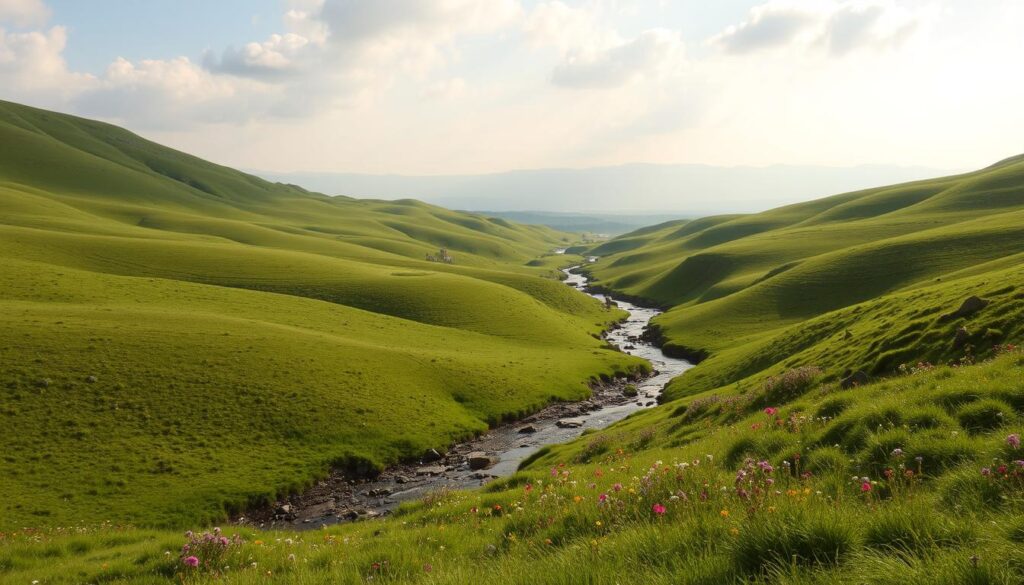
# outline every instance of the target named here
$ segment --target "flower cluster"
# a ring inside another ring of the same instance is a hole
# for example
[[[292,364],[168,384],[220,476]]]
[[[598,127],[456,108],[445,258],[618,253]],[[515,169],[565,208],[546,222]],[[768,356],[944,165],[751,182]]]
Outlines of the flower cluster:
[[[211,572],[220,572],[225,566],[226,561],[233,549],[237,548],[244,542],[238,533],[229,538],[223,534],[220,528],[215,528],[211,531],[205,532],[200,534],[189,531],[185,533],[186,543],[182,548],[179,559],[186,570],[205,570]]]

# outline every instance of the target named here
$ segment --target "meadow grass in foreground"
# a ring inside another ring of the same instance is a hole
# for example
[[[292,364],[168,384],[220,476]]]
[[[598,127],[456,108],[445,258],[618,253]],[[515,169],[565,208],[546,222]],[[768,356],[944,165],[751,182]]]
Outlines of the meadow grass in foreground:
[[[815,384],[812,370],[773,380],[753,394],[705,398],[643,412],[615,426],[545,452],[518,474],[476,491],[436,493],[384,520],[300,533],[226,529],[189,535],[118,528],[20,530],[4,534],[0,548],[0,581],[7,583],[142,583],[165,581],[196,583],[554,583],[949,583],[1019,583],[1024,577],[1024,456],[1020,438],[1024,408],[1024,354],[1010,346],[989,362],[963,367],[919,367],[886,382],[845,390]]]

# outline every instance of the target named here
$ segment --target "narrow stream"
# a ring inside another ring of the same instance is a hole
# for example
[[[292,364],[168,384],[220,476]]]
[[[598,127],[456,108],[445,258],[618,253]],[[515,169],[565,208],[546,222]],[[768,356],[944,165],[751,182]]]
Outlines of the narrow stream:
[[[386,514],[403,502],[420,498],[433,491],[444,489],[464,489],[478,487],[495,478],[514,474],[523,460],[545,446],[568,442],[580,436],[585,430],[603,428],[638,410],[653,407],[665,384],[691,367],[690,362],[665,356],[660,349],[640,338],[650,321],[661,312],[622,301],[614,302],[629,313],[627,320],[605,334],[605,339],[627,353],[648,359],[656,373],[636,383],[639,396],[632,398],[623,397],[621,383],[601,389],[588,401],[553,405],[522,421],[497,427],[481,437],[456,447],[439,458],[425,456],[421,464],[395,466],[372,480],[353,481],[337,473],[302,494],[277,504],[274,509],[239,522],[267,527],[312,528]],[[573,268],[564,270],[567,285],[585,291],[588,279]],[[493,463],[482,469],[470,469],[470,455],[489,457]],[[605,294],[591,294],[603,302]]]

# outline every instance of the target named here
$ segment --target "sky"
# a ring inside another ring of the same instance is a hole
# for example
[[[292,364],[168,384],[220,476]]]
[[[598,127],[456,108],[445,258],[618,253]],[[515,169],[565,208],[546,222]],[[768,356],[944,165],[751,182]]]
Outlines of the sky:
[[[270,172],[341,172],[420,175],[489,173],[532,168],[583,168],[631,163],[704,164],[724,166],[885,164],[957,169],[980,167],[1024,151],[1024,0],[133,0],[0,0],[0,98],[114,122],[155,140],[225,165]]]

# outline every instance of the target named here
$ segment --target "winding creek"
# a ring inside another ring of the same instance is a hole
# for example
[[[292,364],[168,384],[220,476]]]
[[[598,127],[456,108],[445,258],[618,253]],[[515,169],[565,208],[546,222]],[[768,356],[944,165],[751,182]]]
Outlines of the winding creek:
[[[583,402],[554,404],[521,421],[496,427],[486,434],[469,442],[457,445],[444,455],[427,452],[420,463],[395,466],[369,480],[351,480],[338,471],[304,493],[292,497],[248,518],[239,518],[240,523],[268,527],[313,528],[386,514],[403,502],[418,499],[436,490],[478,487],[495,478],[513,475],[523,460],[545,446],[567,442],[579,437],[585,430],[604,428],[636,411],[654,406],[665,384],[692,366],[689,362],[665,356],[659,348],[640,338],[650,321],[661,312],[622,301],[614,302],[630,314],[626,320],[605,334],[605,339],[627,353],[647,359],[656,371],[652,376],[636,381],[638,396],[627,399],[623,394],[624,381],[595,389],[594,396]],[[573,267],[565,270],[566,284],[586,292],[588,278]],[[606,295],[587,293],[604,302]],[[481,470],[481,455],[486,458]]]

